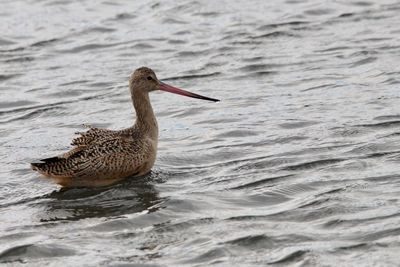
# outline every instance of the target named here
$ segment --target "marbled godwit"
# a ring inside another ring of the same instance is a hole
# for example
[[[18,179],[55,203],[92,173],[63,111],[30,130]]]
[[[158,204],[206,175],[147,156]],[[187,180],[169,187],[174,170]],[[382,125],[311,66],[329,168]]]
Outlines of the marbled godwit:
[[[31,163],[32,169],[52,179],[63,187],[72,187],[85,186],[85,187],[110,185],[128,177],[144,175],[150,171],[156,158],[158,138],[158,126],[149,98],[149,91],[161,90],[190,97],[213,101],[219,100],[192,93],[166,84],[158,80],[154,72],[150,68],[142,67],[134,71],[129,80],[129,86],[132,100],[136,113],[136,123],[132,127],[121,130],[113,130],[94,128],[82,133],[72,141],[73,149],[59,156],[43,159],[38,163]]]

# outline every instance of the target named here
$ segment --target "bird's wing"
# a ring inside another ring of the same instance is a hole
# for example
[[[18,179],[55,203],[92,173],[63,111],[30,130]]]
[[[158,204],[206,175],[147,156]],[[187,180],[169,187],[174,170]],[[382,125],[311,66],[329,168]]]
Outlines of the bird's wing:
[[[88,131],[82,132],[77,132],[75,133],[80,135],[79,136],[73,139],[71,143],[71,145],[76,146],[86,146],[90,144],[94,141],[105,137],[114,135],[117,131],[105,129],[96,128],[90,127]]]
[[[143,139],[130,139],[118,137],[119,138],[112,138],[104,139],[99,142],[95,142],[72,153],[68,156],[64,157],[56,157],[42,160],[44,163],[33,163],[32,167],[47,176],[55,178],[84,179],[94,179],[98,180],[105,179],[118,179],[139,173],[148,160],[151,154],[153,149],[149,140]]]
[[[148,141],[142,139],[130,140],[122,138],[113,138],[92,145],[85,150],[82,156],[78,156],[71,160],[71,162],[74,166],[74,177],[95,177],[98,179],[109,179],[125,177],[140,172],[140,168],[148,159],[151,146]]]
[[[89,126],[86,126],[90,129],[84,132],[79,132],[75,133],[80,135],[79,136],[73,139],[71,143],[71,145],[76,146],[87,146],[94,142],[104,139],[121,136],[121,135],[128,134],[132,132],[132,128],[128,128],[123,130],[112,130],[97,128]]]

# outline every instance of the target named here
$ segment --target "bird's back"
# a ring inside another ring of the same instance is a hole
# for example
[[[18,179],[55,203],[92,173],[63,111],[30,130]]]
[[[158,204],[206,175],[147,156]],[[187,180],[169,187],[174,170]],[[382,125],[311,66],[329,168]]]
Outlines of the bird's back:
[[[72,143],[75,147],[69,151],[59,156],[50,158],[44,159],[39,163],[31,163],[33,169],[48,177],[52,178],[55,182],[63,186],[69,187],[84,186],[103,186],[111,184],[130,176],[138,175],[142,175],[149,172],[154,163],[156,154],[156,142],[145,135],[141,134],[134,126],[124,130],[116,131],[94,128],[90,129],[74,139]]]

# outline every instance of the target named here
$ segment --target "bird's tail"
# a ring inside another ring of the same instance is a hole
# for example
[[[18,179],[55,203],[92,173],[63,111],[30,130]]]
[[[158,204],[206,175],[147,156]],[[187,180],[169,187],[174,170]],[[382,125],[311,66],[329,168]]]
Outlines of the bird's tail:
[[[39,162],[34,162],[30,164],[32,169],[32,170],[37,171],[42,174],[48,176],[50,175],[53,170],[54,172],[55,167],[66,160],[65,158],[61,158],[56,156],[57,157],[52,157],[39,160],[41,161]]]

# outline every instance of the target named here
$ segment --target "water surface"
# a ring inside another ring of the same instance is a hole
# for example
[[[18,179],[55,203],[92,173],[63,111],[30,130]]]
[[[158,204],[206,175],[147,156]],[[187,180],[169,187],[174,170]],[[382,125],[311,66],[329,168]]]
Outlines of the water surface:
[[[10,1],[2,0],[0,13],[0,262],[15,266],[19,264],[61,266],[265,266],[398,266],[400,243],[400,141],[399,82],[400,34],[400,4],[396,1],[283,1],[70,1],[66,0]],[[158,118],[160,133],[158,158],[151,174],[106,188],[62,190],[29,169],[29,162],[38,158],[51,156],[68,149],[75,132],[81,130],[83,123],[115,129],[127,127],[133,123],[134,115],[127,87],[127,80],[132,70],[141,66],[149,66],[155,70],[159,78],[180,87],[223,100],[216,104],[164,93],[152,93],[152,102]]]

